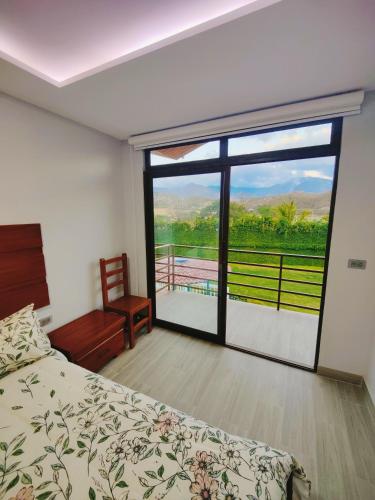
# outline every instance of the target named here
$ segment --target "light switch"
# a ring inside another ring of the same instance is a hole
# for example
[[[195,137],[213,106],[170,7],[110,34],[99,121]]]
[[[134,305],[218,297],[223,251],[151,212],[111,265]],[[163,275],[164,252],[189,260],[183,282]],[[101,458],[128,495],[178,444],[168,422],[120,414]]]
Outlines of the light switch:
[[[348,262],[348,267],[354,269],[358,269],[363,270],[366,268],[367,262],[366,260],[354,259],[349,259]]]

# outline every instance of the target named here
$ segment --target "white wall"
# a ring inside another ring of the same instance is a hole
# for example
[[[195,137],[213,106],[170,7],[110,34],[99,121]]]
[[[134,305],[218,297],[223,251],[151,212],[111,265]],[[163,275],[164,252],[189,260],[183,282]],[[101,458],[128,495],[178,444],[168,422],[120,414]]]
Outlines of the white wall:
[[[375,226],[374,222],[375,204],[375,92],[366,95],[362,115],[346,117],[344,120],[341,157],[329,272],[319,365],[355,374],[366,375],[369,363],[369,354],[375,327]],[[124,143],[124,165],[128,182],[127,212],[132,214],[132,220],[137,222],[137,231],[133,223],[126,228],[126,239],[130,257],[133,280],[132,285],[134,292],[146,292],[145,258],[143,193],[142,178],[142,153],[132,153],[128,145]],[[347,258],[362,258],[368,260],[367,269],[363,271],[347,269]],[[375,364],[373,360],[372,379],[374,380]]]
[[[329,271],[327,285],[327,291],[319,365],[352,373],[366,376],[375,327],[375,208],[375,92],[366,95],[362,114],[344,118],[341,155]],[[366,271],[348,269],[347,264],[348,258],[368,259]]]
[[[375,334],[374,336],[372,346],[367,373],[365,374],[365,378],[366,384],[371,396],[372,400],[375,405]]]
[[[123,250],[123,220],[125,216],[123,208],[123,177],[121,161],[121,142],[29,105],[0,94],[0,224],[41,223],[51,306],[44,314],[53,313],[53,323],[49,328],[58,326],[101,305],[98,263],[100,257],[108,257]]]

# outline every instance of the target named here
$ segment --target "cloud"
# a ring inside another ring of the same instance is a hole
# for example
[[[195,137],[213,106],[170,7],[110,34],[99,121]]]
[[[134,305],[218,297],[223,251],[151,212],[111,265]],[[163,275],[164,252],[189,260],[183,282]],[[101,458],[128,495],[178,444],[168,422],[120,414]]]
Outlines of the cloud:
[[[318,178],[332,181],[333,177],[335,161],[335,157],[325,157],[321,158],[316,158],[258,164],[235,166],[231,168],[231,187],[243,187],[266,188],[274,186],[278,184],[295,183],[296,185],[306,178]],[[194,170],[192,165],[192,175],[187,175],[176,177],[166,177],[154,179],[154,187],[171,189],[176,188],[180,188],[189,184],[197,184],[203,186],[219,186],[221,177],[220,173],[213,173],[198,175],[194,175]]]
[[[325,157],[323,158],[317,158],[259,164],[232,167],[231,180],[231,185],[237,187],[249,187],[264,188],[271,187],[278,184],[290,183],[291,182],[297,184],[303,179],[309,177],[313,177],[332,180],[334,171],[335,157]]]
[[[333,174],[332,176],[326,175],[320,171],[316,170],[307,170],[305,171],[304,172],[304,177],[317,178],[329,180],[333,181]]]
[[[299,127],[292,129],[279,131],[267,132],[234,138],[229,140],[229,156],[233,155],[248,154],[260,152],[282,150],[307,146],[311,146],[325,144],[329,144],[331,137],[331,124],[321,124],[303,127]]]

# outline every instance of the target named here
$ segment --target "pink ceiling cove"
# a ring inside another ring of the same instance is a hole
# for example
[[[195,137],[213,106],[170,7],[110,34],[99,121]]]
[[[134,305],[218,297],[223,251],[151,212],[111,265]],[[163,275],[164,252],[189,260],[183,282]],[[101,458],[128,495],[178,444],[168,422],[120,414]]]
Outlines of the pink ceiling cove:
[[[69,84],[177,41],[188,37],[273,4],[282,0],[1,0],[0,5],[0,57],[37,76],[59,87]]]

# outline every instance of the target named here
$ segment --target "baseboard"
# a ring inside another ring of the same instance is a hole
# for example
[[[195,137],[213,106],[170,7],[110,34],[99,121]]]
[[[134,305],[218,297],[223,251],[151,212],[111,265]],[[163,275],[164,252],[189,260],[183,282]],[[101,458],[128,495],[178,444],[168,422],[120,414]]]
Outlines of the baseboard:
[[[353,384],[362,386],[364,382],[363,376],[346,372],[325,367],[319,365],[317,369],[317,374],[323,376],[337,380]]]
[[[365,380],[363,383],[363,388],[365,392],[366,396],[367,406],[369,410],[371,415],[375,422],[375,400],[373,400],[372,396],[367,386]]]

